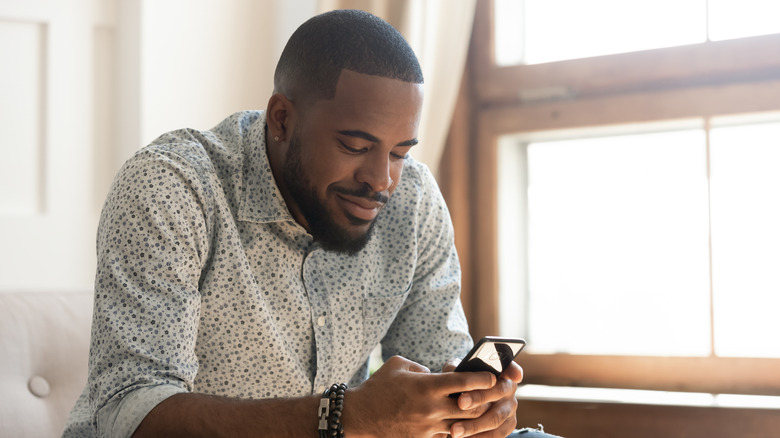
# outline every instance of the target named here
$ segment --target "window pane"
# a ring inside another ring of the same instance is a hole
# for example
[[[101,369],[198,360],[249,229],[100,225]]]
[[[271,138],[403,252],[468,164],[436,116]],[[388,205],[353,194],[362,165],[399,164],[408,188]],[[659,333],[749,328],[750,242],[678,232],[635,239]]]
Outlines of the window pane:
[[[497,0],[495,6],[496,30],[496,58],[499,65],[523,63],[531,64],[697,43],[706,41],[706,0],[657,0],[650,2],[642,2],[619,0]]]
[[[524,63],[525,58],[524,53],[524,15],[524,0],[495,0],[495,4],[494,8],[495,14],[494,21],[495,31],[495,51],[496,63],[499,65],[514,65]]]
[[[534,143],[528,148],[529,292],[529,346],[537,351],[590,354],[705,355],[710,353],[708,222],[705,139],[702,130],[682,131]]]
[[[722,356],[755,356],[780,357],[780,319],[777,315],[780,308],[780,204],[780,123],[713,128],[711,132],[711,159],[713,283],[715,318],[715,353]]]
[[[708,12],[709,16],[709,36],[711,40],[723,40],[776,33],[780,33],[780,3],[776,0],[709,0]]]

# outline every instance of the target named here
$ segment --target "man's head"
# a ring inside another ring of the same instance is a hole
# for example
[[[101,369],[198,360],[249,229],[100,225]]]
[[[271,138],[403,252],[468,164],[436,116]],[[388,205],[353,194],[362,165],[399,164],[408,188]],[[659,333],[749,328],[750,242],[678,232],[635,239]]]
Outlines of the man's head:
[[[422,101],[422,74],[414,53],[400,34],[381,19],[360,11],[334,11],[313,18],[302,25],[293,35],[283,53],[276,71],[275,92],[269,102],[266,117],[268,128],[268,156],[277,183],[292,214],[326,249],[354,254],[364,247],[370,236],[377,216],[400,182],[405,154],[416,144]]]
[[[300,26],[291,36],[280,57],[274,76],[274,92],[283,94],[292,101],[330,99],[334,97],[337,82],[342,70],[349,70],[363,74],[388,78],[416,84],[423,84],[423,74],[416,56],[402,35],[384,20],[365,12],[357,10],[336,10],[313,17]]]

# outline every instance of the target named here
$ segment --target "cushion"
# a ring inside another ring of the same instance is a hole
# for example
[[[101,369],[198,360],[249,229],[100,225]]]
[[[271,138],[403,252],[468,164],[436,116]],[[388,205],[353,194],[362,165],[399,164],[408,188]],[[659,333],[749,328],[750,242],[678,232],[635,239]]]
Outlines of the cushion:
[[[26,291],[0,292],[0,421],[3,436],[14,437],[52,437],[61,436],[68,414],[86,383],[93,296],[92,291],[64,292],[48,292]]]

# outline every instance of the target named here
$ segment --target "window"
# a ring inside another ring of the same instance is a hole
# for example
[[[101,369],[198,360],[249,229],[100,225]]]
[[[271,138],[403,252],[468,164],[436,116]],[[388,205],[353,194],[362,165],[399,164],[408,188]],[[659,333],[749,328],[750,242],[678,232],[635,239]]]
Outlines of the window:
[[[773,0],[655,0],[651,2],[616,0],[593,0],[585,2],[578,0],[495,0],[496,61],[498,65],[531,64],[645,50],[776,33],[780,32],[780,22],[773,17],[780,16],[780,4]]]
[[[780,332],[780,322],[772,315],[780,302],[780,213],[775,199],[780,189],[780,86],[780,26],[776,20],[764,20],[764,15],[777,16],[775,2],[710,1],[594,2],[480,0],[469,72],[475,133],[473,206],[480,225],[472,232],[474,288],[493,308],[479,310],[476,334],[522,335],[530,341],[524,363],[531,383],[731,393],[780,395],[776,370],[780,365],[780,341],[770,334]],[[515,54],[499,55],[507,46],[495,34],[502,29],[514,29]],[[530,23],[517,33],[517,22]]]
[[[534,351],[548,353],[679,356],[710,356],[780,357],[780,341],[767,334],[780,332],[780,324],[774,314],[780,303],[778,269],[780,265],[780,206],[770,201],[780,190],[780,114],[775,122],[729,124],[714,118],[708,131],[703,120],[621,127],[626,134],[603,135],[615,127],[554,134],[507,136],[499,141],[499,204],[508,211],[499,210],[499,244],[502,305],[501,330],[504,334],[523,333],[532,341]],[[523,263],[513,250],[523,246],[527,249],[527,280],[518,285],[515,268]],[[518,238],[516,217],[525,217],[525,238]],[[527,318],[518,318],[512,313],[524,307]],[[517,301],[518,291],[523,289],[524,301]]]
[[[780,339],[772,334],[780,333],[780,321],[775,313],[780,305],[780,231],[777,226],[780,221],[780,204],[773,202],[780,192],[780,121],[719,127],[716,121],[711,132],[712,233],[714,324],[714,350],[718,356],[780,357]]]
[[[531,64],[673,46],[703,42],[706,38],[706,2],[701,0],[656,0],[652,2],[643,2],[619,0],[593,0],[585,2],[574,0],[519,0],[496,1],[496,49],[497,62],[501,65],[524,63]],[[523,17],[521,26],[517,25],[517,17]]]

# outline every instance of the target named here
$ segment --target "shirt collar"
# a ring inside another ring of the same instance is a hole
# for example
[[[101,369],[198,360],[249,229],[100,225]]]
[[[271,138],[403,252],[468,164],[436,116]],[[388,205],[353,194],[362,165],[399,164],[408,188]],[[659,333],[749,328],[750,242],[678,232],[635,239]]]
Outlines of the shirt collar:
[[[258,118],[251,123],[245,136],[243,149],[245,156],[243,173],[245,183],[245,187],[238,211],[238,219],[242,221],[263,222],[294,221],[274,178],[266,150],[266,135],[265,131],[266,122],[265,113],[261,111]]]

